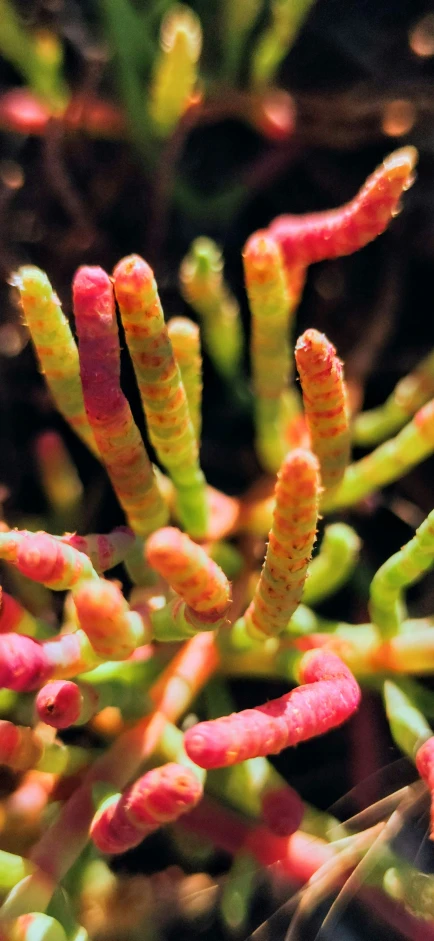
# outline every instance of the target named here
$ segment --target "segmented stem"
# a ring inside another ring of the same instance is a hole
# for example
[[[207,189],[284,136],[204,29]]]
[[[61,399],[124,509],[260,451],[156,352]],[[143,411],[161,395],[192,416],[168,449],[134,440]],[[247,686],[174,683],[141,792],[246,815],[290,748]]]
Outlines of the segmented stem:
[[[372,621],[379,629],[383,636],[389,637],[398,632],[403,618],[402,591],[420,579],[434,564],[434,512],[433,510],[418,528],[413,538],[383,564],[373,577],[370,588],[370,600],[369,609]]]
[[[398,479],[414,466],[422,461],[434,451],[434,398],[419,410],[411,421],[400,431],[396,437],[386,442],[364,458],[348,467],[338,488],[324,497],[322,508],[327,512],[353,505],[373,491]]]
[[[69,680],[56,680],[46,684],[39,690],[35,702],[37,713],[41,721],[54,728],[61,729],[68,728],[73,725],[85,724],[95,713],[99,704],[97,692],[90,686],[85,684],[78,684]]]
[[[325,527],[322,541],[318,555],[313,559],[309,566],[307,579],[304,587],[302,600],[305,605],[314,605],[337,592],[350,578],[356,568],[359,557],[361,542],[355,530],[343,523],[335,523]]]
[[[156,657],[152,656],[149,649],[149,659],[132,659],[111,663],[107,662],[81,677],[75,682],[68,680],[55,680],[44,685],[38,693],[35,703],[40,720],[54,728],[61,729],[68,728],[72,725],[84,725],[98,712],[106,707],[115,704],[125,718],[135,718],[140,717],[150,710],[152,705],[147,692],[150,684],[159,673],[160,665]],[[144,654],[144,647],[139,652]]]
[[[168,324],[168,333],[176,360],[178,364],[187,399],[191,419],[198,443],[200,446],[201,428],[202,380],[202,360],[200,346],[200,335],[198,326],[186,317],[173,317]]]
[[[224,379],[229,380],[236,378],[240,371],[243,349],[243,336],[238,303],[226,284],[223,274],[223,259],[221,251],[217,244],[208,238],[200,237],[193,242],[180,267],[180,281],[181,291],[185,299],[200,318],[204,345],[216,369]]]
[[[72,594],[79,624],[88,637],[93,648],[100,657],[112,660],[121,660],[126,658],[139,646],[147,642],[145,624],[139,613],[131,610],[121,591],[115,583],[100,578],[81,582]]]
[[[38,622],[15,598],[5,592],[0,585],[0,634],[13,632],[34,637],[38,632]]]
[[[298,339],[295,350],[295,356],[302,387],[305,412],[313,449],[319,458],[321,470],[321,477],[324,488],[329,489],[336,486],[342,478],[350,456],[350,437],[348,404],[342,364],[336,355],[336,351],[325,335],[313,329],[309,329]]]
[[[424,717],[412,700],[397,684],[387,680],[384,684],[383,694],[387,717],[393,738],[400,749],[413,761],[422,743],[431,737],[432,733],[430,728]]]
[[[75,533],[67,533],[61,537],[61,541],[82,553],[88,556],[96,572],[100,573],[108,570],[123,562],[134,544],[135,537],[133,531],[127,527],[121,526],[116,528],[110,534],[89,534],[85,536],[80,536]]]
[[[159,637],[158,625],[161,619],[161,630],[169,614],[177,631],[181,632],[181,636],[189,636],[200,631],[218,629],[225,621],[231,602],[230,584],[220,567],[208,556],[204,549],[197,545],[185,534],[174,528],[167,527],[154,534],[148,541],[146,551],[149,564],[166,579],[179,596],[167,606],[169,611],[154,612],[152,616],[152,624],[155,636]]]
[[[13,633],[0,635],[0,688],[10,689],[19,692],[26,692],[38,689],[50,679],[71,677],[96,667],[100,661],[90,644],[86,635],[81,629],[73,633],[61,635],[53,639],[40,642],[30,637]]]
[[[27,577],[39,582],[54,590],[67,590],[78,584],[83,579],[96,579],[97,575],[88,556],[58,539],[45,533],[25,533],[18,546],[15,563],[20,572]]]
[[[80,369],[87,414],[95,436],[101,456],[121,505],[125,511],[130,527],[140,535],[145,536],[166,522],[168,514],[158,489],[152,467],[138,429],[134,422],[129,405],[120,388],[120,352],[113,293],[110,277],[99,267],[81,267],[76,274],[73,283],[74,309],[79,340]]]
[[[270,233],[281,246],[286,264],[290,266],[299,265],[306,267],[312,263],[353,253],[371,241],[384,231],[397,209],[401,195],[413,183],[413,172],[418,155],[414,147],[406,146],[390,154],[367,180],[353,200],[337,209],[300,216],[284,215],[274,220],[269,227]]]
[[[360,690],[352,674],[339,657],[327,651],[315,650],[304,655],[299,665],[299,676],[306,683],[278,699],[270,701],[261,706],[208,722],[199,723],[185,733],[185,750],[192,761],[204,768],[225,767],[250,758],[278,753],[287,747],[312,738],[340,725],[350,717],[357,708],[360,700]]]
[[[364,446],[374,445],[386,439],[400,429],[414,414],[421,407],[434,395],[434,351],[431,351],[416,367],[411,373],[401,379],[385,403],[379,407],[359,414],[355,419],[353,426],[353,439],[355,443]]]
[[[90,449],[98,456],[98,450],[94,435],[86,416],[79,367],[78,351],[67,319],[63,313],[60,303],[45,273],[33,266],[23,266],[14,277],[12,282],[19,290],[23,313],[31,334],[41,367],[57,408]]]
[[[318,512],[319,480],[319,469],[316,457],[308,451],[297,449],[287,456],[279,472],[275,492],[275,505],[265,561],[253,599],[244,616],[246,631],[253,636],[263,638],[278,635],[285,629],[302,596],[307,570],[315,540]]]
[[[180,516],[185,527],[194,537],[203,538],[207,532],[208,516],[205,480],[199,465],[198,446],[179,369],[174,356],[152,270],[143,259],[135,254],[122,260],[114,270],[115,290],[145,412],[150,439],[162,464],[167,468],[177,490]]]
[[[153,769],[139,779],[122,794],[115,794],[105,800],[92,821],[90,832],[93,841],[101,852],[112,854],[121,853],[139,844],[143,839],[162,825],[174,821],[194,807],[202,797],[202,785],[197,775],[187,768],[174,762]]]

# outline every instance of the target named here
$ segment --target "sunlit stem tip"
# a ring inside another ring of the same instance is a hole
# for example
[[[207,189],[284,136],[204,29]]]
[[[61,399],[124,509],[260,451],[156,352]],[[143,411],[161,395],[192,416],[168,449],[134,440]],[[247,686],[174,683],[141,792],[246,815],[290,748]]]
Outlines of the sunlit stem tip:
[[[238,303],[226,284],[223,274],[223,259],[221,251],[217,244],[207,237],[200,237],[193,242],[188,253],[181,264],[180,273],[180,285],[183,296],[200,318],[204,345],[216,369],[224,379],[235,379],[240,371],[243,348],[243,336]]]
[[[93,668],[100,662],[85,633],[81,629],[69,634],[65,633],[46,641],[40,642],[30,637],[13,633],[0,635],[0,688],[10,689],[19,692],[26,692],[38,689],[51,678],[68,678]]]
[[[398,631],[405,614],[402,601],[402,590],[417,582],[434,564],[434,512],[433,510],[416,531],[414,537],[398,552],[389,558],[375,574],[370,587],[370,603],[369,608],[372,621],[385,637],[390,637]]]
[[[76,585],[83,579],[97,578],[96,573],[88,556],[69,545],[63,543],[57,538],[44,533],[25,534],[19,545],[15,563],[20,572],[27,577],[40,582],[49,588],[56,590],[64,590],[69,589]]]
[[[163,576],[180,597],[168,605],[177,629],[186,637],[199,631],[216,629],[224,623],[231,601],[230,584],[220,567],[208,556],[206,552],[186,535],[174,528],[168,527],[157,532],[148,540],[146,552],[148,562],[159,574]],[[155,612],[152,617],[153,628],[157,629],[160,612]],[[164,608],[161,613],[161,620],[166,619],[167,614]]]
[[[350,457],[350,437],[348,404],[342,364],[336,355],[336,351],[325,335],[313,329],[309,329],[298,339],[295,350],[295,356],[302,386],[304,407],[312,443],[312,447],[320,461],[322,484],[326,490],[336,486],[342,478]]]
[[[132,255],[119,262],[114,271],[114,282],[116,295],[147,421],[149,436],[161,462],[169,472],[177,491],[179,513],[184,526],[195,538],[203,538],[207,533],[208,515],[205,480],[199,465],[198,446],[185,391],[169,337],[153,273],[148,264],[137,255]]]
[[[157,131],[161,136],[165,136],[172,131],[187,108],[198,78],[197,65],[201,50],[202,40],[201,24],[195,13],[187,6],[175,4],[170,9],[163,21],[160,34],[160,54],[156,61],[150,92],[150,113]]]
[[[142,618],[139,613],[131,610],[121,591],[115,583],[100,578],[83,582],[74,591],[73,598],[80,626],[87,635],[94,650],[101,657],[114,660],[121,660],[126,658],[139,646],[147,642],[149,638]]]
[[[93,841],[101,852],[112,854],[121,853],[138,844],[148,835],[162,825],[172,822],[193,808],[202,797],[202,786],[194,771],[175,763],[170,763],[149,771],[122,794],[113,795],[105,800],[92,821],[90,832]]]
[[[275,492],[275,505],[265,561],[253,599],[244,616],[245,629],[253,636],[264,639],[279,634],[284,631],[302,596],[308,566],[316,534],[320,486],[318,460],[311,452],[298,449],[287,455],[279,472]]]
[[[286,451],[285,424],[289,417],[286,405],[286,399],[292,368],[290,353],[290,327],[294,306],[290,297],[279,244],[266,231],[254,233],[245,245],[243,256],[246,286],[252,317],[251,355],[255,401],[256,445],[260,459],[265,469],[273,473],[278,469]]]

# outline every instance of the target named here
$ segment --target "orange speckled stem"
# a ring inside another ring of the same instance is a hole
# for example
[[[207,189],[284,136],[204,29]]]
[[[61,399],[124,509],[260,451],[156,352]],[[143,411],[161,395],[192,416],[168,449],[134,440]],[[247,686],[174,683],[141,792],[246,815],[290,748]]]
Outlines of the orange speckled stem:
[[[114,270],[115,290],[145,412],[150,439],[162,464],[166,467],[177,490],[180,516],[185,528],[196,538],[203,538],[207,531],[208,517],[205,480],[199,465],[197,440],[191,419],[185,391],[169,337],[153,273],[148,264],[140,256],[132,255],[122,260]]]
[[[322,484],[325,489],[329,489],[337,485],[343,477],[350,455],[350,443],[349,412],[342,364],[336,355],[336,351],[325,335],[313,329],[309,329],[298,339],[295,350],[295,357],[301,381],[305,411],[313,449],[320,461]]]
[[[224,623],[231,601],[230,584],[220,567],[211,559],[203,549],[192,541],[187,535],[172,527],[167,527],[154,534],[148,541],[146,550],[148,563],[162,576],[167,580],[179,597],[169,604],[171,615],[177,627],[188,635],[199,631],[216,629]],[[154,612],[152,619],[153,626],[157,624],[159,612]],[[161,613],[166,618],[165,608]]]
[[[280,634],[286,627],[290,618],[300,602],[315,539],[318,514],[318,503],[320,488],[318,460],[311,452],[298,449],[288,454],[280,470],[275,490],[275,506],[267,551],[262,571],[253,599],[244,616],[244,627],[250,635],[264,639]]]
[[[131,611],[120,589],[113,583],[100,578],[82,582],[72,594],[80,626],[88,637],[93,648],[99,656],[107,659],[120,660],[125,659],[139,646],[146,642],[144,621],[138,612]]]
[[[278,241],[282,249],[286,265],[305,267],[315,262],[353,253],[374,239],[385,230],[397,209],[401,195],[413,183],[413,172],[418,155],[414,147],[406,146],[390,154],[367,180],[353,200],[340,208],[300,216],[286,215],[276,218],[269,227],[270,234]]]
[[[110,277],[99,267],[82,267],[76,273],[73,284],[74,309],[79,340],[80,367],[86,410],[103,461],[106,467],[114,488],[132,529],[141,536],[145,536],[166,522],[168,514],[158,489],[152,467],[138,429],[134,422],[129,405],[120,388],[120,353],[113,292]]]

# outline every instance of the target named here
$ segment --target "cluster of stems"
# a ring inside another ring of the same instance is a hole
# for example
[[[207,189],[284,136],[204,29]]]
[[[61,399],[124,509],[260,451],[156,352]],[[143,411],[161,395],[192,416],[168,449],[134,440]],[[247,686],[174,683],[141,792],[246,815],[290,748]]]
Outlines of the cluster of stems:
[[[330,836],[330,817],[308,806],[272,767],[268,757],[337,728],[356,714],[364,685],[383,685],[386,711],[394,741],[409,756],[434,794],[433,695],[409,675],[434,673],[434,626],[431,618],[409,619],[403,592],[425,574],[434,561],[434,515],[430,513],[407,544],[382,564],[372,581],[368,600],[371,623],[353,625],[325,620],[314,608],[353,578],[362,542],[349,524],[335,521],[321,531],[317,553],[312,559],[320,514],[348,507],[396,478],[434,451],[434,400],[430,401],[432,356],[395,391],[382,412],[353,423],[355,441],[375,444],[391,431],[399,433],[356,463],[350,464],[351,427],[342,365],[328,337],[310,328],[294,343],[294,317],[308,265],[354,251],[384,230],[410,180],[416,154],[410,147],[389,156],[347,207],[307,217],[283,217],[249,238],[243,256],[247,293],[252,315],[251,363],[257,454],[267,474],[257,497],[235,500],[207,486],[200,464],[202,374],[199,329],[191,319],[176,317],[166,325],[153,272],[137,254],[121,260],[110,277],[100,268],[80,267],[72,284],[78,345],[45,274],[32,267],[22,268],[13,279],[54,404],[105,468],[127,522],[108,533],[83,532],[83,488],[60,437],[50,432],[37,441],[38,468],[54,534],[1,524],[0,559],[9,580],[0,597],[0,760],[17,778],[17,789],[0,807],[12,828],[18,815],[25,840],[12,857],[0,855],[0,937],[28,941],[87,937],[58,903],[84,864],[86,843],[104,855],[122,854],[165,823],[196,834],[235,855],[222,905],[230,922],[237,923],[235,884],[243,886],[245,909],[252,890],[254,867],[280,861],[284,873],[299,885],[332,859],[359,861],[359,844],[333,820],[343,842]],[[239,308],[223,278],[221,253],[209,239],[198,239],[180,266],[183,297],[200,319],[205,346],[216,369],[239,395],[244,383]],[[195,85],[201,31],[192,12],[182,10],[165,24],[150,114],[162,137],[173,128]],[[120,348],[116,301],[136,376],[148,435],[159,466],[153,466],[120,383]],[[237,713],[226,680],[232,676],[255,676],[287,682],[285,694]],[[55,801],[59,812],[38,839],[29,839],[31,801],[36,809]],[[384,892],[408,885],[408,866],[394,860],[393,877],[380,870]],[[77,726],[94,748],[71,745],[63,731]],[[187,62],[184,84],[173,94],[172,70]],[[182,732],[177,724],[193,709],[199,721]],[[295,364],[300,377],[303,403],[291,384]],[[57,595],[57,623],[51,593],[67,592],[63,607]],[[377,832],[364,836],[364,852]],[[263,570],[256,567],[263,543]]]

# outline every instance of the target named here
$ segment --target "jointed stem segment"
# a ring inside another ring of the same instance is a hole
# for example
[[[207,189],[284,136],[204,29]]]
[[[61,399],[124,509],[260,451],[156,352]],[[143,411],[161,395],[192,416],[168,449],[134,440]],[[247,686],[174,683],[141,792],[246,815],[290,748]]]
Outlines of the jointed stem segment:
[[[286,457],[279,472],[275,492],[276,500],[268,546],[262,571],[253,599],[244,616],[245,629],[251,636],[264,639],[282,633],[301,599],[316,532],[320,486],[318,462],[312,453],[300,449],[292,452]]]
[[[203,538],[207,532],[208,514],[205,480],[199,465],[197,441],[179,368],[174,356],[152,270],[140,256],[133,255],[121,261],[114,270],[114,286],[145,412],[150,438],[159,458],[170,474],[177,491],[180,517],[186,529],[194,537]]]
[[[397,553],[389,558],[376,573],[371,583],[370,590],[370,613],[373,623],[377,626],[384,637],[389,637],[398,632],[403,616],[402,590],[418,581],[434,564],[434,512],[433,510],[416,531],[415,536]]]

